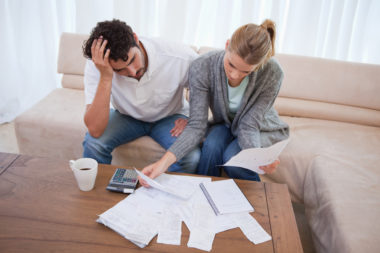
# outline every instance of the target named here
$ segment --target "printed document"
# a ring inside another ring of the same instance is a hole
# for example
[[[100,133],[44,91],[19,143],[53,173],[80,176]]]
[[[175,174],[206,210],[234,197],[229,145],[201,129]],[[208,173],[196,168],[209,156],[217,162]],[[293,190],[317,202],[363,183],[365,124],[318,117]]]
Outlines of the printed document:
[[[188,199],[194,193],[195,189],[194,185],[186,181],[171,177],[167,178],[161,183],[159,183],[160,179],[164,174],[161,175],[154,180],[150,178],[141,172],[136,169],[135,170],[139,176],[143,179],[152,187],[157,189],[171,194],[183,199]]]
[[[240,167],[251,170],[259,174],[264,174],[265,172],[258,167],[266,165],[273,163],[279,156],[290,140],[288,139],[285,140],[277,143],[269,147],[263,148],[255,148],[247,149],[243,150],[233,157],[226,163],[222,166],[235,166]]]

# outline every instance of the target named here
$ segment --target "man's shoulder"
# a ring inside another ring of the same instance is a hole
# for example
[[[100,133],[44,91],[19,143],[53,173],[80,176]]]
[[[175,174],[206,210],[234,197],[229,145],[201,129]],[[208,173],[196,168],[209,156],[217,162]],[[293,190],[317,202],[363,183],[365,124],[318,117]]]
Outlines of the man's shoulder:
[[[150,51],[157,56],[162,57],[166,57],[181,60],[186,60],[186,61],[195,59],[198,55],[194,49],[191,46],[176,42],[166,40],[162,38],[154,37],[155,38],[142,37],[141,40],[144,46],[146,46],[148,51]]]

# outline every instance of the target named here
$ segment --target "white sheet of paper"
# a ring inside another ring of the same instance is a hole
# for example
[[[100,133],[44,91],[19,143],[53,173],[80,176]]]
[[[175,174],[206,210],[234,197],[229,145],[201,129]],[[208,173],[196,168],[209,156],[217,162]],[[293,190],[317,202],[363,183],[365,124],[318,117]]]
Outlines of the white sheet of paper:
[[[271,237],[252,216],[248,213],[242,213],[240,214],[234,214],[233,217],[236,223],[240,228],[244,234],[249,240],[255,244],[263,243],[272,239]]]
[[[288,143],[289,142],[289,138],[279,142],[269,147],[263,148],[255,148],[247,149],[243,150],[226,162],[223,166],[235,166],[245,168],[253,171],[259,174],[264,174],[265,172],[258,167],[266,165],[273,163],[279,156]]]
[[[164,173],[162,174],[156,178],[156,182],[157,182],[164,186],[167,192],[171,193],[184,199],[189,199],[193,194],[197,186],[191,182],[189,182],[190,178],[184,178],[184,176],[172,175],[166,174]]]
[[[135,169],[136,173],[150,185],[150,186],[160,190],[164,191],[164,187],[160,184],[158,183],[154,180],[150,178],[141,172],[139,170]]]
[[[162,219],[158,232],[157,242],[160,243],[176,245],[180,245],[181,243],[181,232],[182,232],[181,228],[182,222],[181,218],[179,214],[171,210],[175,210],[175,208],[169,208],[164,210]]]
[[[216,217],[209,205],[204,201],[200,202],[195,202],[195,206],[194,204],[193,209],[194,213],[193,218],[192,227],[190,231],[190,236],[187,245],[189,247],[197,248],[202,250],[209,251],[212,249],[212,246],[215,235],[215,223]]]
[[[150,178],[141,172],[135,169],[135,170],[139,176],[143,179],[152,187],[176,196],[183,199],[187,199],[191,197],[191,196],[194,192],[196,187],[191,183],[187,182],[186,180],[182,180],[178,177],[174,177],[171,175],[163,174],[158,177],[154,180]]]
[[[210,251],[212,248],[213,241],[215,236],[215,233],[199,228],[194,228],[190,233],[189,240],[187,244],[188,247],[191,247],[206,251]]]
[[[238,227],[235,221],[231,216],[231,214],[226,214],[224,215],[220,215],[216,216],[215,225],[215,233],[217,233],[225,231]]]

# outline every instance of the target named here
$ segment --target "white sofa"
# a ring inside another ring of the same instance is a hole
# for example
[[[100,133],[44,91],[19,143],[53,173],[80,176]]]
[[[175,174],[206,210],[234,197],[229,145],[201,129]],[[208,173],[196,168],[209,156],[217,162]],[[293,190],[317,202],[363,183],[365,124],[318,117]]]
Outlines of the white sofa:
[[[281,163],[275,174],[265,176],[265,180],[287,184],[293,201],[304,204],[315,247],[318,252],[380,252],[380,167],[380,66],[345,62],[308,57],[278,54],[277,57],[285,73],[284,82],[275,106],[283,120],[289,124],[291,140],[280,157]],[[31,109],[19,116],[15,121],[16,133],[20,152],[26,154],[62,158],[67,160],[82,157],[82,142],[86,129],[83,122],[84,106],[83,81],[83,72],[85,61],[82,55],[81,47],[87,35],[70,34],[64,33],[61,38],[58,66],[58,72],[63,74],[62,87],[55,90]],[[142,167],[158,159],[165,151],[149,137],[144,137],[130,143],[120,146],[113,153],[112,163],[118,165],[131,165]],[[197,51],[201,54],[211,49],[203,46]]]

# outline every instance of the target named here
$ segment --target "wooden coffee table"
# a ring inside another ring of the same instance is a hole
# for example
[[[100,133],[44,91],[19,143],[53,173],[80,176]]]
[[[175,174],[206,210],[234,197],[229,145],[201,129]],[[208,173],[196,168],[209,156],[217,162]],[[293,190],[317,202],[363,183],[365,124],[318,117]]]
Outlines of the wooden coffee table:
[[[203,252],[186,246],[189,236],[189,232],[185,225],[182,226],[182,238],[180,246],[160,244],[156,243],[156,238],[144,249],[139,248],[112,230],[96,222],[97,216],[107,210],[126,197],[126,195],[107,191],[105,188],[114,172],[116,166],[100,165],[95,187],[91,192],[83,192],[78,189],[72,172],[68,165],[68,161],[4,153],[0,153],[0,252],[170,252]],[[219,233],[215,237],[211,252],[293,252],[303,252],[288,191],[286,185],[278,184],[253,182],[242,180],[236,180],[238,185],[255,209],[252,215],[272,237],[271,241],[256,245],[250,242],[238,228]],[[216,180],[221,178],[212,178]]]

